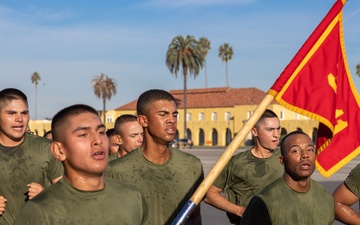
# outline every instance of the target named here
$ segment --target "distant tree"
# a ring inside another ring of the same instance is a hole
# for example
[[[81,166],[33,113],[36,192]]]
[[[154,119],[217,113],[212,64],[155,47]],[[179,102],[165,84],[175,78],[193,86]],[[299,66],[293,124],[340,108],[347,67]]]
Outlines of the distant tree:
[[[233,50],[229,43],[225,43],[219,47],[219,56],[222,60],[222,61],[226,63],[226,86],[229,87],[228,78],[228,61],[232,59],[233,54]]]
[[[31,81],[35,86],[35,95],[36,93],[35,100],[35,120],[37,120],[37,109],[38,93],[38,84],[41,79],[40,75],[36,72],[34,72],[31,77]]]
[[[184,138],[187,138],[186,119],[187,121],[187,79],[188,75],[193,75],[195,79],[203,65],[204,59],[201,49],[198,43],[194,37],[189,35],[184,38],[183,36],[176,36],[169,45],[166,55],[166,64],[172,74],[176,77],[180,69],[183,75],[184,81]]]
[[[360,62],[358,65],[357,63],[356,69],[356,73],[360,78]]]
[[[106,99],[110,100],[112,96],[116,95],[117,89],[117,85],[115,80],[102,73],[98,76],[95,75],[92,80],[91,83],[94,93],[97,97],[103,100],[103,122],[106,123]]]
[[[204,64],[205,80],[205,88],[209,87],[207,85],[207,74],[206,57],[207,55],[209,50],[211,49],[210,44],[211,44],[209,40],[207,38],[203,37],[202,36],[199,40],[200,48],[201,46],[201,51],[203,55],[204,59]]]

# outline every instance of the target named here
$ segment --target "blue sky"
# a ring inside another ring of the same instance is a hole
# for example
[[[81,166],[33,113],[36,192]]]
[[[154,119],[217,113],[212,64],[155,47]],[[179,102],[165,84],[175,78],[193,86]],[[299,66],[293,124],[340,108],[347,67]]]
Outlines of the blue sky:
[[[33,119],[35,108],[35,88],[30,78],[36,70],[42,78],[38,88],[38,119],[52,116],[61,109],[71,104],[80,103],[88,104],[98,109],[102,109],[102,101],[93,94],[90,83],[94,75],[104,73],[118,82],[118,92],[107,104],[107,109],[112,109],[134,100],[144,91],[154,88],[169,90],[184,88],[182,79],[173,77],[165,65],[165,57],[168,46],[174,37],[180,35],[192,35],[196,38],[205,37],[211,41],[211,49],[207,56],[208,87],[226,87],[225,72],[225,65],[218,56],[218,47],[227,41],[233,48],[234,53],[233,58],[229,63],[229,85],[234,88],[254,87],[267,91],[292,58],[334,3],[336,0],[296,0],[292,1],[276,0],[170,0],[94,1],[74,0],[50,1],[46,0],[12,1],[0,0],[0,69],[1,77],[0,88],[13,87],[23,90],[29,98],[30,112]],[[349,0],[344,8],[344,33],[348,64],[357,89],[360,90],[360,78],[355,75],[355,65],[360,62],[360,0]],[[188,88],[205,88],[204,70],[197,77],[188,79]]]

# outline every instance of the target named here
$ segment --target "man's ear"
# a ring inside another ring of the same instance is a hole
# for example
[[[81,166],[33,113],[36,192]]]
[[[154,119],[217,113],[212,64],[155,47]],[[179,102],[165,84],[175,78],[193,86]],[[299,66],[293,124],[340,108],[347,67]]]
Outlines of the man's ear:
[[[139,115],[137,118],[137,119],[141,126],[145,128],[146,127],[148,126],[147,121],[147,120],[146,116],[142,115]]]
[[[257,134],[257,130],[254,126],[251,130],[252,135],[256,137],[259,136]]]
[[[51,150],[56,159],[61,160],[59,161],[64,161],[66,159],[66,155],[63,149],[63,147],[61,143],[56,141],[52,141],[51,146]]]
[[[121,136],[118,134],[114,134],[114,137],[116,141],[119,145],[120,145],[124,144],[122,142]]]
[[[279,161],[283,166],[284,164],[284,157],[283,156],[279,156]]]

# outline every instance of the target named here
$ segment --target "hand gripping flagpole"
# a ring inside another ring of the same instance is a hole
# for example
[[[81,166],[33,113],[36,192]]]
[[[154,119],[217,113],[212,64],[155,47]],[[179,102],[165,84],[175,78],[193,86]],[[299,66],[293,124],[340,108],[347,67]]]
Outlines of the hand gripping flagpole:
[[[205,195],[207,191],[213,183],[228,162],[234,154],[242,142],[256,123],[261,116],[265,111],[269,104],[274,100],[274,96],[267,94],[255,110],[254,112],[231,142],[222,155],[199,186],[190,199],[185,205],[180,212],[171,225],[183,225],[187,221],[191,214],[199,204]]]

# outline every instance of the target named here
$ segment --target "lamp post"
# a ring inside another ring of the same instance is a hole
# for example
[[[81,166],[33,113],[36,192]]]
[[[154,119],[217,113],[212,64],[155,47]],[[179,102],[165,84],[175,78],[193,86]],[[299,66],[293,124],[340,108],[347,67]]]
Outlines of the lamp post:
[[[233,137],[235,137],[235,117],[233,116],[231,117],[230,117],[228,122],[230,123],[230,120],[234,121],[233,122]]]

